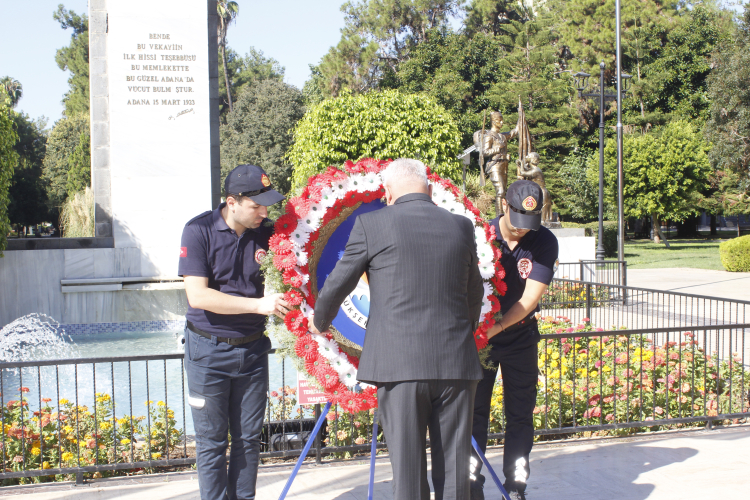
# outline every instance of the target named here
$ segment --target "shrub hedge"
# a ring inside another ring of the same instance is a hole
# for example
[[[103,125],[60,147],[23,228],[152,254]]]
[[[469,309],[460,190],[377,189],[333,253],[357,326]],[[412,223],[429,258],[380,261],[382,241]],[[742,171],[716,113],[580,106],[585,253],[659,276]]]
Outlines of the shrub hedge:
[[[722,264],[728,272],[750,272],[750,235],[747,235],[722,242],[719,247],[719,251]]]

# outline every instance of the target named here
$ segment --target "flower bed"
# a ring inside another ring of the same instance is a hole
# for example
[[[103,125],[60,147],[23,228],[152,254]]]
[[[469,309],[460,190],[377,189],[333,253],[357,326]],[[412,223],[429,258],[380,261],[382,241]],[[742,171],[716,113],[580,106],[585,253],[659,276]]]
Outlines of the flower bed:
[[[545,317],[540,320],[540,333],[545,334],[572,334],[563,339],[543,339],[539,345],[539,367],[541,372],[534,418],[535,429],[553,429],[562,427],[587,426],[643,422],[643,426],[592,432],[603,435],[618,435],[639,432],[644,428],[665,427],[704,426],[706,422],[670,423],[660,424],[661,420],[700,416],[715,416],[728,413],[750,413],[746,392],[750,386],[750,372],[741,365],[742,360],[736,352],[730,359],[720,359],[716,351],[708,355],[692,333],[657,334],[656,338],[662,337],[664,341],[658,344],[645,334],[628,335],[625,330],[612,335],[585,336],[603,330],[592,326],[587,320],[575,327],[567,317]],[[493,395],[490,422],[490,433],[502,432],[504,419],[501,377],[498,376]]]
[[[75,467],[101,464],[124,463],[163,459],[168,454],[175,458],[178,445],[182,445],[183,431],[177,428],[173,411],[162,401],[147,403],[147,415],[113,417],[111,395],[104,393],[96,393],[95,409],[77,405],[66,399],[59,400],[59,412],[53,411],[50,398],[42,398],[42,410],[29,413],[27,398],[9,401],[1,408],[4,436],[3,451],[5,460],[3,466],[5,472],[13,472],[25,470]],[[46,481],[52,478],[44,477],[37,478],[5,479],[4,484]],[[57,475],[55,480],[68,480],[70,475]],[[103,472],[94,474],[100,478],[115,472]],[[20,392],[25,393],[29,391],[25,386]]]

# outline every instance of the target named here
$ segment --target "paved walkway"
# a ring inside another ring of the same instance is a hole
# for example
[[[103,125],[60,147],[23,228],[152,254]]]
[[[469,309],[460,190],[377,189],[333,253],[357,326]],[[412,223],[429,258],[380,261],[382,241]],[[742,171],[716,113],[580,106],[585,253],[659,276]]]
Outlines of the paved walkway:
[[[750,301],[750,273],[732,273],[725,271],[683,268],[668,268],[666,269],[628,269],[627,278],[629,286],[670,291],[740,300]]]
[[[750,487],[750,426],[739,426],[727,429],[644,435],[632,438],[604,440],[584,440],[535,446],[532,455],[532,474],[528,492],[529,500],[575,499],[580,500],[631,500],[654,499],[665,500],[695,498],[731,500],[748,498]],[[198,500],[199,496],[195,473],[157,475],[149,477],[102,480],[78,487],[67,484],[41,487],[0,487],[0,495],[16,495],[23,500],[102,500],[115,498],[129,500]],[[350,461],[319,466],[307,465],[302,468],[287,498],[295,500],[365,500],[367,496],[368,466],[367,461]],[[257,498],[263,500],[278,498],[291,471],[291,465],[262,466],[259,474]],[[391,469],[387,457],[378,458],[376,469],[375,500],[392,500]],[[493,448],[488,455],[493,466],[500,470],[502,462],[502,450]],[[499,500],[501,496],[494,484],[487,484],[486,495],[487,500]]]

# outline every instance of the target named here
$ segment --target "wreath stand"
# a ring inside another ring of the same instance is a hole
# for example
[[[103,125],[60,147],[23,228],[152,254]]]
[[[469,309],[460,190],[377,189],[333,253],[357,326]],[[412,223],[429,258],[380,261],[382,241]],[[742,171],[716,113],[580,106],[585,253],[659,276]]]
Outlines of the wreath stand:
[[[331,408],[332,404],[329,400],[325,406],[313,429],[285,486],[281,493],[279,500],[285,500],[286,496],[289,491],[300,468],[321,428],[324,421]],[[374,477],[378,427],[377,409],[373,416],[373,429],[371,443],[371,449],[370,468],[368,492],[368,500],[372,500],[374,491]],[[472,446],[488,470],[493,480],[500,490],[503,497],[507,500],[511,500],[491,465],[479,447],[475,439],[472,436]]]

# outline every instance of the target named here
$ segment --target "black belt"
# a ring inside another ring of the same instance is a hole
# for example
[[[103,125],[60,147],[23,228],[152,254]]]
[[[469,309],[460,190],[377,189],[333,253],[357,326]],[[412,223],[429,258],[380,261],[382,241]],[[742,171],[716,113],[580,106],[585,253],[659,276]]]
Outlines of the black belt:
[[[187,328],[197,334],[208,339],[215,338],[220,342],[226,343],[230,345],[240,345],[255,341],[259,339],[263,336],[263,332],[260,332],[253,335],[242,337],[230,338],[220,337],[201,330],[196,327],[188,320],[186,323]]]
[[[522,320],[509,326],[509,327],[503,329],[501,333],[504,333],[514,331],[524,327],[527,327],[533,324],[537,323],[536,317],[536,311],[529,316]]]

